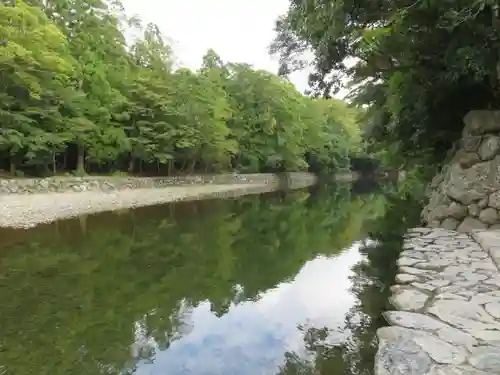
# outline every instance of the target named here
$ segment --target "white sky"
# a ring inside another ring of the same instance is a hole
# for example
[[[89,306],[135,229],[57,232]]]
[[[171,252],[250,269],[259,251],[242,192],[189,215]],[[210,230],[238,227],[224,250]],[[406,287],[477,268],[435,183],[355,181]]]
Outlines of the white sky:
[[[193,69],[197,69],[201,63],[202,57],[209,48],[213,48],[221,57],[224,61],[248,63],[259,69],[264,69],[277,74],[278,63],[276,57],[271,58],[268,53],[268,48],[273,39],[275,34],[273,29],[277,18],[287,11],[289,0],[142,0],[122,0],[129,16],[138,15],[144,23],[152,22],[158,25],[164,34],[173,41],[173,49],[181,65]],[[307,80],[308,72],[299,72],[292,75],[291,79],[301,93],[307,88]]]

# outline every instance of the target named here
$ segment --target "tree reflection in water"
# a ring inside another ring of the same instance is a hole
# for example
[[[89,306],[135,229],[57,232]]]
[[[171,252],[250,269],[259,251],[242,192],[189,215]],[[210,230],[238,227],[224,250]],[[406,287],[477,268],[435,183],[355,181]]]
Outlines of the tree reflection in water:
[[[10,375],[38,374],[43,375],[119,374],[136,374],[140,363],[154,362],[160,352],[164,352],[192,330],[191,316],[198,306],[208,303],[217,317],[224,317],[231,306],[259,300],[261,294],[294,277],[306,262],[320,255],[333,256],[371,232],[381,241],[375,248],[365,248],[367,262],[354,267],[352,290],[358,301],[346,318],[345,325],[352,335],[341,343],[332,343],[332,337],[338,333],[319,327],[301,327],[306,353],[289,352],[279,374],[361,375],[372,368],[374,331],[382,324],[380,314],[386,300],[387,286],[392,281],[394,259],[400,244],[387,236],[389,232],[397,239],[407,224],[400,216],[408,211],[408,204],[379,194],[352,197],[347,189],[319,187],[312,195],[307,190],[227,201],[212,201],[154,207],[117,214],[107,214],[60,222],[28,231],[1,231],[0,236],[0,296],[3,302],[0,306],[0,361],[3,373]]]
[[[303,341],[307,352],[306,356],[291,352],[285,353],[285,362],[277,375],[369,375],[373,374],[375,356],[377,349],[376,330],[387,324],[381,314],[388,308],[387,302],[390,294],[389,288],[393,282],[397,270],[396,260],[402,247],[402,238],[407,228],[418,224],[420,204],[408,198],[404,199],[396,196],[387,196],[387,209],[383,215],[365,223],[364,228],[370,233],[372,238],[364,242],[360,250],[364,255],[364,259],[352,268],[353,274],[351,278],[352,284],[351,291],[356,297],[356,302],[346,316],[344,331],[349,332],[349,337],[341,343],[331,344],[329,338],[333,332],[326,328],[310,328],[298,327],[303,333]]]

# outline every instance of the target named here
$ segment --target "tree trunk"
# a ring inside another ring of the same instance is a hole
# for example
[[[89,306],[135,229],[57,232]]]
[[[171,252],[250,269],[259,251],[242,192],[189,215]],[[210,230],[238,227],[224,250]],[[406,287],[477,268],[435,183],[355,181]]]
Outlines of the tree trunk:
[[[180,172],[183,173],[185,172],[188,161],[187,160],[183,160],[183,161],[180,168]]]
[[[13,155],[10,155],[9,163],[10,165],[10,172],[12,176],[15,176],[16,174],[16,166],[15,159]]]
[[[80,174],[85,174],[85,153],[84,146],[79,143],[78,145],[77,152],[77,172]]]
[[[196,159],[192,159],[194,160],[192,161],[190,166],[189,167],[188,172],[189,174],[193,174],[194,172],[194,171],[196,164]]]
[[[67,171],[67,149],[65,149],[63,155],[63,162],[62,169],[63,171]]]
[[[56,154],[53,150],[52,155],[52,163],[53,175],[56,175],[57,171],[56,160]]]
[[[171,176],[173,168],[173,160],[169,160],[168,163],[167,175],[170,176]]]
[[[135,166],[135,159],[131,152],[129,161],[128,172],[131,174],[133,174]]]

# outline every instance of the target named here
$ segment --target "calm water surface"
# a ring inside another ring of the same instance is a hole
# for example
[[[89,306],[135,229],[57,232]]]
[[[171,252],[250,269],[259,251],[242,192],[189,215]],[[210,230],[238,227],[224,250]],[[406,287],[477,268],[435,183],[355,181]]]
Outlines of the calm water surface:
[[[166,205],[78,218],[23,231],[0,230],[0,375],[136,374],[141,375],[272,375],[297,374],[346,375],[371,373],[375,349],[373,332],[383,323],[380,314],[386,305],[387,287],[393,274],[393,262],[398,244],[367,241],[369,231],[380,229],[381,219],[390,216],[388,199],[380,194],[354,195],[345,187],[284,192],[235,200],[217,200]]]

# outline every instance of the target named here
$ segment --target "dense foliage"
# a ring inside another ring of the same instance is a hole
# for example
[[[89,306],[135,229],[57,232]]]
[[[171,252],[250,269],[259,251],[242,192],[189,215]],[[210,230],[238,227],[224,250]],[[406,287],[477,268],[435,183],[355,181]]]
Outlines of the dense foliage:
[[[353,102],[366,108],[364,132],[367,139],[375,146],[373,150],[391,154],[398,163],[431,153],[434,161],[439,161],[463,128],[462,118],[470,109],[499,108],[500,48],[500,5],[494,0],[463,0],[455,1],[433,0],[343,0],[292,0],[288,13],[276,23],[278,34],[271,51],[281,53],[282,75],[303,65],[299,54],[310,49],[315,53],[314,72],[310,77],[313,90],[318,94],[330,95],[349,81]]]
[[[15,175],[17,166],[23,172],[44,174],[77,169],[78,173],[122,170],[132,172],[162,173],[233,170],[249,171],[306,169],[309,165],[330,170],[347,165],[346,154],[358,144],[359,135],[352,112],[341,101],[312,99],[302,95],[285,79],[243,64],[223,63],[213,50],[208,51],[199,70],[175,69],[175,60],[171,49],[155,25],[142,26],[136,19],[128,19],[119,1],[85,0],[18,0],[1,2],[0,10],[0,163]],[[128,44],[124,35],[134,31],[142,35]]]

